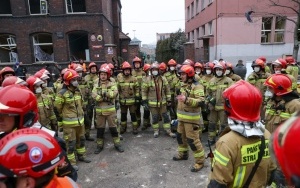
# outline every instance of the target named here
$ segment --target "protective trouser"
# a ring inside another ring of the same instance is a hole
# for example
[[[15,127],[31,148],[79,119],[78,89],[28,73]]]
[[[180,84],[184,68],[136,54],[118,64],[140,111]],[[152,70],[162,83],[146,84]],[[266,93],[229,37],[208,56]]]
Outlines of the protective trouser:
[[[135,105],[122,105],[120,106],[121,112],[121,134],[125,132],[126,132],[127,126],[127,116],[128,108],[130,113],[133,129],[137,129],[138,128],[138,124],[135,112],[136,108]]]
[[[72,165],[75,165],[76,163],[75,150],[78,156],[85,157],[86,151],[85,146],[84,127],[85,126],[81,126],[69,127],[65,125],[64,127],[63,125],[63,137],[66,142],[67,153],[67,157]]]
[[[163,121],[163,127],[166,131],[170,131],[170,119],[168,114],[167,111],[166,105],[162,105],[161,107],[150,107],[150,111],[152,115],[152,127],[154,131],[154,132],[159,130],[159,120],[161,114]]]
[[[196,164],[203,165],[205,158],[205,153],[199,138],[199,124],[193,124],[180,121],[178,123],[177,132],[178,152],[178,156],[184,156],[189,149],[188,150],[189,146],[193,152]]]
[[[215,140],[217,133],[217,125],[219,122],[220,128],[218,129],[218,133],[221,134],[221,133],[225,128],[228,124],[227,117],[224,110],[219,110],[217,111],[213,109],[214,110],[210,110],[209,117],[208,135],[209,140],[211,141]]]
[[[109,127],[110,132],[113,139],[113,141],[115,145],[120,143],[119,132],[118,134],[117,125],[115,119],[116,119],[116,115],[115,113],[110,115],[104,116],[106,115],[98,114],[96,112],[96,119],[97,137],[97,145],[103,146],[104,142],[103,143],[104,134],[106,123],[106,121]]]

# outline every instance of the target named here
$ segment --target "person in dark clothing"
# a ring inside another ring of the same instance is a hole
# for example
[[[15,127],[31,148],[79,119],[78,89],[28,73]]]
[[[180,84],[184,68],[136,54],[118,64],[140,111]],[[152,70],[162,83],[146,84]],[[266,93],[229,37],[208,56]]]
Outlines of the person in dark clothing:
[[[245,80],[245,78],[247,71],[246,67],[244,65],[242,60],[238,60],[238,64],[237,64],[235,68],[234,66],[234,73],[238,75],[244,80]]]
[[[26,67],[24,67],[22,62],[16,62],[13,69],[14,69],[15,73],[16,76],[23,79],[24,80],[26,80],[26,75],[27,71]]]

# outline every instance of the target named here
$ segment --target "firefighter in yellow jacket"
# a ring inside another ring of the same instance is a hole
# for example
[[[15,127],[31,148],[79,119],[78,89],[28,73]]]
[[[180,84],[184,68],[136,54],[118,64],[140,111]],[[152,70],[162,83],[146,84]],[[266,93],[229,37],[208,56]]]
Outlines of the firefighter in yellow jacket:
[[[234,75],[233,67],[232,63],[228,62],[226,62],[226,68],[225,75],[230,78],[231,78],[233,82],[236,82],[242,79],[239,75],[235,74]]]
[[[150,71],[152,76],[148,77],[147,78],[143,84],[142,89],[142,105],[143,105],[145,109],[149,109],[152,115],[152,127],[154,131],[154,136],[156,139],[159,135],[159,117],[162,116],[163,122],[163,127],[167,134],[172,137],[176,137],[176,135],[170,131],[170,120],[169,116],[167,112],[167,105],[170,106],[171,104],[171,98],[169,86],[167,81],[165,77],[159,75],[159,64],[157,63],[153,63],[150,68]]]
[[[96,114],[96,118],[97,140],[97,147],[94,153],[96,154],[100,153],[103,149],[104,145],[104,134],[107,121],[109,128],[116,150],[120,152],[124,152],[124,151],[120,143],[120,139],[115,119],[117,118],[115,107],[115,98],[117,97],[118,93],[116,82],[110,81],[111,71],[110,67],[107,65],[101,67],[99,71],[99,81],[95,84],[92,92],[92,96],[96,102],[95,106]]]
[[[53,105],[50,98],[46,95],[42,93],[42,89],[41,86],[44,82],[40,79],[34,76],[30,76],[26,81],[30,90],[34,93],[37,99],[38,105],[38,121],[44,126],[51,130],[56,131],[58,130],[58,126],[56,117],[54,113],[53,106]]]
[[[136,77],[136,78],[138,82],[138,87],[139,97],[136,97],[135,100],[136,111],[135,111],[137,119],[138,125],[139,128],[141,125],[141,99],[142,101],[141,95],[142,79],[145,75],[145,72],[141,69],[143,68],[142,61],[140,58],[136,57],[132,60],[133,67],[132,74],[132,76]],[[150,122],[150,121],[149,117],[145,117],[144,115],[143,120],[144,124],[149,124]]]
[[[132,75],[132,68],[130,64],[126,61],[122,63],[122,73],[118,74],[117,79],[117,83],[119,95],[119,100],[121,112],[121,128],[120,133],[122,134],[126,132],[127,128],[127,116],[128,108],[131,117],[133,132],[133,134],[138,134],[138,125],[137,118],[135,113],[136,111],[136,107],[135,105],[137,101],[138,100],[135,100],[140,98],[139,88],[139,84],[136,77]]]
[[[211,145],[215,144],[215,142],[217,131],[217,123],[220,123],[220,126],[219,133],[221,133],[227,125],[227,115],[225,114],[224,107],[224,102],[222,96],[223,91],[231,85],[233,84],[233,81],[228,77],[224,76],[225,70],[225,65],[222,63],[218,62],[218,63],[214,65],[213,71],[215,76],[208,82],[206,90],[207,92],[207,99],[208,107],[210,111],[209,116],[209,123],[208,130],[209,136],[208,134],[208,139]]]
[[[167,64],[168,68],[168,70],[164,75],[168,82],[170,87],[171,99],[171,105],[168,109],[168,110],[170,114],[171,120],[177,119],[176,111],[175,96],[175,87],[178,80],[176,73],[176,67],[177,63],[174,59],[170,59]]]
[[[292,83],[288,76],[287,76],[283,74],[273,74],[266,80],[264,84],[268,87],[268,89],[272,95],[268,101],[266,107],[266,119],[265,117],[266,125],[266,129],[270,131],[271,133],[274,132],[277,127],[282,123],[291,117],[295,112],[300,111],[300,102],[299,95],[292,90]]]
[[[208,188],[238,187],[236,188],[246,187],[261,188],[271,184],[273,180],[272,178],[277,177],[276,174],[281,172],[276,170],[276,165],[272,160],[270,156],[269,145],[269,140],[271,135],[269,131],[265,130],[264,126],[260,121],[260,107],[262,103],[262,96],[259,90],[247,82],[241,80],[236,83],[224,91],[223,96],[225,102],[224,105],[225,110],[228,115],[228,126],[216,144]],[[261,159],[257,166],[257,169],[254,168],[256,161]],[[253,177],[249,176],[253,169]]]
[[[296,60],[292,57],[287,57],[286,60],[287,64],[287,68],[286,70],[287,74],[291,75],[293,76],[295,80],[298,80],[299,67],[298,68]]]
[[[58,93],[55,99],[55,107],[57,108],[58,112],[61,116],[63,131],[63,137],[66,142],[67,152],[67,156],[70,161],[72,165],[76,165],[76,160],[75,153],[77,153],[78,160],[88,163],[92,162],[86,158],[85,138],[84,133],[85,133],[84,126],[83,100],[79,89],[78,88],[78,75],[76,71],[69,69],[64,75],[64,85],[62,89]]]
[[[272,74],[265,72],[265,65],[264,61],[260,59],[256,59],[252,64],[251,67],[253,68],[253,72],[247,77],[246,81],[250,83],[260,90],[260,91],[263,97],[264,96],[267,88],[266,87],[264,84],[265,80]],[[263,104],[261,107],[261,113],[260,111],[261,118],[264,122],[265,116],[265,110],[264,110],[267,98],[268,97],[264,97]]]
[[[204,103],[205,99],[204,90],[203,86],[198,82],[193,79],[195,73],[193,67],[189,65],[183,65],[180,70],[181,80],[181,84],[180,93],[177,97],[178,102],[177,111],[178,123],[177,132],[178,154],[172,158],[176,161],[183,160],[188,160],[188,151],[190,147],[193,152],[195,160],[195,163],[190,171],[195,172],[199,171],[203,168],[205,159],[204,154],[204,150],[200,141],[199,134],[200,123],[201,113],[201,103]]]
[[[90,137],[90,132],[94,115],[94,102],[91,95],[95,81],[98,77],[97,70],[97,65],[93,62],[91,62],[88,67],[89,71],[89,75],[88,73],[84,78],[84,79],[87,84],[87,86],[88,90],[86,94],[87,102],[86,110],[84,115],[85,117],[85,136],[86,140],[90,141],[94,141],[94,139]]]

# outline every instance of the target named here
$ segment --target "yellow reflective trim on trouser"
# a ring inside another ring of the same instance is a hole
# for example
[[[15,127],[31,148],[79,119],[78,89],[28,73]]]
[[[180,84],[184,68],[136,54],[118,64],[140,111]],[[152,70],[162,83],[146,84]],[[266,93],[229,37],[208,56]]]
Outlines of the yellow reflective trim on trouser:
[[[193,116],[185,115],[177,113],[178,120],[179,119],[194,120],[198,120],[199,118],[199,121],[201,117],[200,114],[195,116]]]
[[[273,115],[275,112],[275,110],[267,109],[266,111],[266,115],[267,114]]]
[[[86,151],[85,147],[80,148],[76,149],[77,153],[82,155],[86,153]]]
[[[160,104],[160,102],[156,101],[150,101],[148,102],[150,106],[157,106],[155,105]],[[162,101],[161,104],[166,104],[166,101]]]
[[[159,128],[159,124],[157,123],[158,124],[153,124],[152,127],[154,129],[158,129]]]
[[[237,168],[236,174],[234,180],[233,188],[238,188],[242,187],[242,186],[244,179],[246,170],[246,166],[241,166]]]
[[[287,119],[291,117],[292,114],[286,113],[287,112],[282,112],[281,114],[280,112],[280,117],[285,118]]]
[[[203,157],[205,153],[204,154],[204,150],[200,151],[202,152],[194,152],[194,157],[197,158]]]
[[[67,158],[71,161],[71,160],[75,160],[75,154],[73,153],[69,154],[67,154]]]
[[[170,123],[164,123],[163,126],[164,129],[170,129]]]
[[[221,154],[221,153],[216,150],[215,149],[214,156],[215,160],[221,164],[221,165],[226,166],[227,166],[227,165],[229,161],[229,159]]]
[[[178,146],[178,151],[181,152],[185,152],[189,150],[188,147],[186,147]]]
[[[65,125],[69,125],[78,124],[78,119],[79,119],[80,124],[82,124],[84,122],[84,118],[82,116],[82,118],[63,118],[62,123]]]

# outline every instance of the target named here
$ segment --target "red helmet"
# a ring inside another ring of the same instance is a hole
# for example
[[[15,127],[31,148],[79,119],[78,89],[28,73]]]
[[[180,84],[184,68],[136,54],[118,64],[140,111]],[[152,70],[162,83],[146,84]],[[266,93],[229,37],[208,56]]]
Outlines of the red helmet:
[[[292,92],[292,82],[289,77],[283,74],[274,74],[270,76],[269,76],[264,83],[264,85],[265,85],[272,88],[274,92],[275,95],[279,96]]]
[[[159,70],[164,71],[168,70],[167,69],[167,65],[163,62],[159,64]]]
[[[218,62],[220,63],[215,64],[213,68],[214,69],[219,68],[223,70],[223,72],[226,68],[224,63],[222,62]]]
[[[91,67],[96,67],[97,69],[97,66],[95,62],[91,62],[88,66],[89,69],[93,68]]]
[[[75,64],[71,64],[70,69],[72,69],[76,71],[77,72],[82,72],[83,70],[83,66],[79,64],[73,63]]]
[[[126,69],[130,69],[130,71],[132,67],[131,66],[127,61],[124,61],[121,68],[122,68],[122,70]]]
[[[68,69],[69,70],[68,68],[63,68],[65,69],[62,69],[60,75],[61,73],[62,78]]]
[[[64,156],[62,152],[61,148],[56,140],[48,133],[40,129],[36,128],[28,128],[26,129],[17,130],[5,136],[0,142],[0,166],[6,169],[8,173],[4,173],[4,177],[27,176],[36,178],[41,177],[45,175],[56,168],[60,164],[64,161]]]
[[[197,62],[196,62],[194,66],[194,68],[198,68],[197,67],[201,69],[202,71],[203,69],[203,65],[201,63]]]
[[[22,79],[15,76],[10,76],[6,78],[5,78],[3,82],[2,83],[2,87],[4,87],[15,84],[23,85],[27,86],[27,82]]]
[[[259,59],[257,59],[254,61],[253,62],[251,66],[253,69],[254,67],[255,66],[260,66],[263,70],[265,68],[265,64],[263,60]]]
[[[292,65],[296,64],[296,62],[294,58],[290,56],[291,57],[288,57],[285,59],[288,65],[292,64]]]
[[[132,61],[133,63],[136,62],[141,62],[141,59],[139,57],[135,57]]]
[[[114,65],[112,63],[108,63],[109,68],[112,70],[114,69]]]
[[[271,138],[270,149],[272,156],[275,156],[275,159],[279,165],[284,174],[286,179],[291,183],[294,184],[293,179],[298,178],[299,180],[300,174],[300,170],[299,159],[300,151],[299,144],[295,141],[299,139],[300,131],[300,114],[299,112],[286,121],[276,129]],[[295,186],[298,187],[300,186]]]
[[[70,81],[74,78],[78,78],[79,77],[78,73],[74,70],[70,69],[68,69],[64,75],[63,80],[64,80],[64,84],[68,86],[70,85]]]
[[[214,64],[212,62],[208,62],[204,65],[204,69],[213,69],[214,68]]]
[[[186,73],[188,77],[194,77],[195,73],[194,68],[192,66],[188,65],[184,65],[180,68],[180,72],[178,73]]]
[[[101,65],[99,69],[99,70],[104,67],[107,67],[109,65],[106,63],[105,63],[101,64]]]
[[[146,72],[150,69],[151,65],[149,64],[145,64],[143,68],[143,71]]]
[[[184,65],[189,65],[193,67],[194,67],[194,62],[192,60],[188,59],[187,59],[181,64]]]
[[[254,86],[247,82],[243,80],[240,80],[228,88],[223,92],[223,97],[225,101],[224,106],[225,110],[227,113],[229,118],[230,118],[234,120],[238,120],[250,122],[255,122],[259,120],[260,118],[260,109],[262,102],[262,96],[259,90]]]
[[[225,65],[226,65],[226,69],[227,69],[231,68],[229,69],[233,70],[233,66],[232,63],[228,62],[226,62]]]
[[[5,75],[8,74],[13,74],[11,75],[15,76],[15,74],[14,70],[10,67],[4,67],[1,71],[1,76],[3,79]]]
[[[169,65],[167,66],[176,66],[177,64],[175,60],[174,59],[170,59],[167,64]]]
[[[102,72],[107,73],[107,77],[108,79],[111,75],[111,69],[106,63],[106,66],[101,66],[99,70],[99,74]]]
[[[280,58],[276,59],[276,60],[272,62],[272,67],[274,71],[274,65],[280,65],[282,69],[286,69],[287,68],[287,64],[286,60],[282,59],[283,58]]]
[[[20,123],[15,127],[19,129],[26,127],[29,127],[33,125],[38,119],[38,114],[37,101],[36,97],[33,92],[30,91],[26,86],[16,85],[11,85],[6,87],[5,87],[0,90],[0,114],[4,114],[17,115],[19,119],[18,123]]]
[[[150,68],[151,70],[154,69],[159,69],[159,65],[158,62],[153,62],[155,63],[151,64]]]
[[[42,80],[46,80],[50,78],[44,71],[39,71],[35,73],[34,76],[41,79]]]
[[[266,62],[266,57],[262,56],[257,59],[261,59],[265,64]]]
[[[35,92],[34,86],[37,86],[35,85],[39,86],[44,83],[42,80],[37,77],[33,76],[29,76],[31,77],[28,77],[26,81],[28,85],[28,88],[33,92]]]

